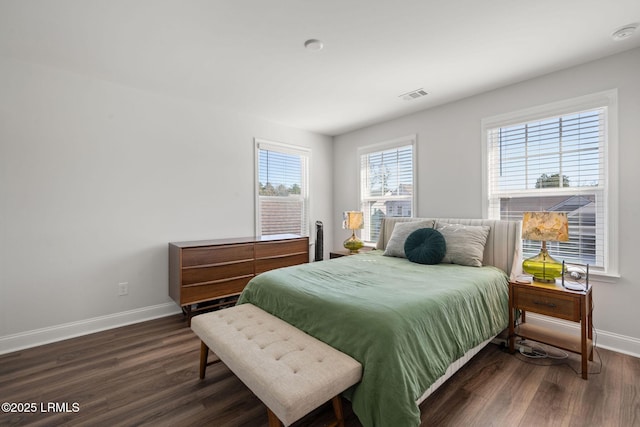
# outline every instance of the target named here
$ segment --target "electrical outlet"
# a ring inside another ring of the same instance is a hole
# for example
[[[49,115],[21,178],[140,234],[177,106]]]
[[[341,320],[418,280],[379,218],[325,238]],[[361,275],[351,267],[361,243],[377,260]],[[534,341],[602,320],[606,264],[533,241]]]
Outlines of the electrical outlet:
[[[128,282],[122,282],[118,284],[118,296],[124,296],[128,294]]]

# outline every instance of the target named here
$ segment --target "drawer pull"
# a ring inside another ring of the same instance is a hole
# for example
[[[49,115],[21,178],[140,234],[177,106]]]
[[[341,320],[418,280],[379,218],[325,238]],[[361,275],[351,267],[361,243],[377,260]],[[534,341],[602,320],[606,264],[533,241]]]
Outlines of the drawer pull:
[[[542,305],[547,306],[553,308],[557,307],[556,306],[556,304],[542,301],[537,301],[533,300],[534,304],[538,305]]]

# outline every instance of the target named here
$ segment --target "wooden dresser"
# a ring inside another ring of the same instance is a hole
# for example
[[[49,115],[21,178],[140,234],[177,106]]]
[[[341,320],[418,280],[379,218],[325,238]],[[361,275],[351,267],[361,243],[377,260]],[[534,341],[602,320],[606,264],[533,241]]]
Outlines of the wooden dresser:
[[[181,306],[189,321],[200,305],[210,308],[217,304],[210,302],[239,295],[251,278],[258,274],[273,269],[305,263],[309,262],[309,238],[288,234],[282,235],[262,236],[262,238],[244,238],[175,242],[169,243],[169,295]]]

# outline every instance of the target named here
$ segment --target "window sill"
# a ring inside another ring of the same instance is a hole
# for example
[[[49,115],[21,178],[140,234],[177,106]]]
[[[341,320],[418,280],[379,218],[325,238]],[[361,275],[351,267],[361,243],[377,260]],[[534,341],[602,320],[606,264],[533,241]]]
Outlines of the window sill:
[[[605,283],[617,283],[621,276],[617,273],[613,273],[597,272],[589,271],[590,281]]]

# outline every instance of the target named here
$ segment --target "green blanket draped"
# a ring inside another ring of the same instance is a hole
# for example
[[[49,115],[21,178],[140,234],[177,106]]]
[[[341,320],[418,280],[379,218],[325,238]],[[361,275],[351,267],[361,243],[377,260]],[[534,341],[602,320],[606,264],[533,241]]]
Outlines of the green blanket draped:
[[[354,411],[364,426],[419,426],[420,414],[416,401],[432,383],[445,373],[448,366],[467,351],[506,328],[508,321],[508,280],[505,272],[493,267],[467,267],[450,264],[426,265],[412,263],[405,259],[382,256],[379,251],[270,271],[255,277],[245,288],[238,303],[251,303],[280,318],[359,361],[363,366],[363,380],[344,394],[351,400]]]

